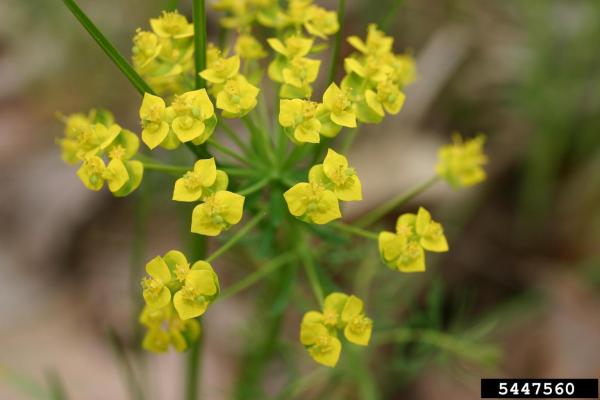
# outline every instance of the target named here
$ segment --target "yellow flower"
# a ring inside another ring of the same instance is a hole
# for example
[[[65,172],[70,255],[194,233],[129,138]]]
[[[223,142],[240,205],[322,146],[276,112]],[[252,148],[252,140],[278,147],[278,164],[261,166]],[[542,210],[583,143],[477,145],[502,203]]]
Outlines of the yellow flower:
[[[237,55],[241,58],[248,60],[254,60],[261,59],[267,56],[267,54],[262,45],[255,37],[249,34],[242,34],[238,36],[235,46],[235,51]]]
[[[149,276],[142,279],[142,283],[144,300],[149,307],[153,309],[159,309],[168,305],[171,301],[171,292],[168,286],[172,279],[169,267],[163,258],[159,256],[157,256],[146,264],[146,271]]]
[[[228,177],[226,173],[216,169],[215,158],[196,160],[193,170],[185,173],[183,177],[178,179],[175,183],[172,199],[176,201],[189,202],[193,202],[206,197],[218,191],[226,190],[228,183]]]
[[[219,84],[235,77],[238,73],[240,65],[240,56],[236,55],[228,58],[219,57],[209,65],[209,67],[200,73],[200,76],[209,82]]]
[[[320,138],[319,132],[321,127],[321,123],[316,117],[316,111],[318,104],[307,100],[295,99],[288,100],[283,98],[280,102],[279,122],[287,131],[292,133],[293,137],[297,142],[304,143],[320,143]]]
[[[195,233],[202,234],[208,236],[217,236],[223,231],[238,223],[242,219],[244,201],[244,197],[235,193],[224,191],[219,191],[212,195],[206,198],[204,203],[196,206],[193,211],[192,216],[191,231]]]
[[[157,96],[145,93],[139,112],[143,127],[142,134],[142,140],[150,149],[154,149],[166,139],[170,129],[169,124],[166,120],[167,116],[166,105],[163,99]]]
[[[171,123],[171,127],[178,139],[182,142],[192,141],[196,144],[203,144],[212,134],[216,125],[216,119],[212,102],[211,102],[205,89],[201,89],[184,93],[176,97],[172,105],[174,111],[176,116]]]
[[[308,98],[313,93],[310,84],[316,80],[318,75],[320,65],[320,61],[301,57],[296,57],[289,62],[282,70],[283,84],[280,92],[280,96],[286,98]]]
[[[364,305],[362,300],[352,294],[348,298],[341,313],[341,321],[344,326],[344,335],[352,343],[363,346],[367,346],[370,340],[373,321],[364,315]]]
[[[173,304],[179,316],[183,320],[187,320],[202,315],[206,310],[210,303],[217,297],[219,290],[219,284],[217,276],[210,264],[204,261],[197,261],[186,274],[181,289],[177,291],[173,297]]]
[[[317,183],[334,192],[338,199],[345,201],[357,201],[362,200],[362,194],[361,183],[353,168],[349,167],[347,158],[340,154],[329,148],[323,164],[318,164],[312,167],[309,173],[309,181]]]
[[[323,95],[323,101],[316,113],[322,118],[322,128],[321,132],[324,136],[333,137],[337,134],[342,127],[348,127],[353,128],[357,126],[356,121],[356,116],[351,99],[347,93],[338,87],[335,83],[331,83]]]
[[[179,39],[193,36],[194,33],[192,24],[187,21],[186,17],[180,14],[176,11],[171,12],[163,11],[161,17],[150,19],[150,24],[154,32],[159,36],[163,38],[172,38]]]
[[[276,38],[271,38],[267,39],[268,44],[278,53],[282,55],[288,59],[292,59],[296,57],[303,57],[308,54],[314,42],[314,40],[310,38],[305,38],[298,35],[286,37],[283,42]]]
[[[134,37],[133,40],[134,45],[132,49],[132,58],[135,66],[139,69],[143,68],[156,59],[160,53],[162,46],[157,35],[151,32],[143,31],[138,28]]]
[[[308,183],[303,182],[295,185],[284,193],[284,197],[288,206],[290,213],[294,216],[306,222],[317,224],[325,224],[333,220],[341,217],[338,200],[334,192],[327,190],[324,186],[314,182]]]
[[[368,105],[376,114],[383,117],[385,113],[384,110],[393,115],[398,114],[404,104],[405,96],[396,85],[387,81],[377,83],[376,92],[370,89],[365,92],[365,98]]]
[[[316,362],[329,367],[333,367],[337,364],[341,351],[341,343],[335,334],[335,331],[331,331],[324,325],[320,322],[318,322],[313,319],[316,315],[310,312],[304,316],[300,329],[300,341],[307,349],[310,355]]]
[[[366,56],[360,57],[352,56],[346,58],[344,61],[345,70],[349,73],[353,73],[363,78],[375,83],[383,81],[393,72],[393,68],[382,60],[381,57],[371,56]]]
[[[366,42],[356,36],[352,36],[347,39],[350,44],[359,51],[364,54],[369,54],[379,56],[391,51],[393,44],[393,38],[385,35],[383,32],[378,30],[376,24],[370,24],[368,27]]]
[[[168,351],[169,346],[173,346],[177,351],[182,352],[186,350],[191,344],[197,340],[201,333],[201,328],[199,323],[196,319],[182,320],[179,318],[172,305],[168,305],[162,308],[154,309],[145,305],[140,316],[139,320],[142,325],[146,326],[148,330],[145,335],[142,342],[142,347],[148,351],[160,353]]]
[[[325,39],[329,36],[337,32],[339,28],[337,13],[333,11],[329,11],[317,6],[310,6],[306,11],[304,18],[304,28],[311,34],[319,37]]]
[[[303,318],[300,329],[300,341],[307,349],[312,358],[317,362],[327,366],[333,367],[337,363],[341,350],[341,344],[337,336],[337,330],[343,330],[345,336],[350,342],[364,346],[368,345],[372,330],[372,321],[364,315],[364,306],[362,300],[353,295],[348,295],[338,292],[330,293],[324,300],[323,312],[313,311],[306,312]]]
[[[238,75],[238,76],[227,81],[222,90],[217,94],[216,107],[223,110],[222,116],[228,118],[241,118],[256,106],[259,89],[248,82],[242,75]]]
[[[384,231],[379,234],[379,248],[382,258],[387,265],[402,272],[421,272],[425,270],[425,255],[424,250],[436,252],[444,252],[448,250],[448,245],[441,225],[431,219],[430,213],[425,209],[421,207],[416,215],[411,213],[404,214],[399,217],[396,224],[396,233],[388,232]]]
[[[105,180],[107,183],[111,192],[116,192],[124,186],[129,179],[129,174],[122,160],[114,159],[109,162],[108,166],[105,166],[104,161],[99,156],[87,156],[84,160],[81,166],[77,172],[78,176],[84,185],[90,190],[99,191],[103,187]]]
[[[436,172],[440,177],[447,181],[449,185],[455,188],[473,186],[485,180],[486,174],[482,166],[487,163],[487,158],[483,152],[483,145],[485,141],[485,135],[480,135],[464,142],[459,134],[453,136],[453,144],[443,146],[439,151]]]

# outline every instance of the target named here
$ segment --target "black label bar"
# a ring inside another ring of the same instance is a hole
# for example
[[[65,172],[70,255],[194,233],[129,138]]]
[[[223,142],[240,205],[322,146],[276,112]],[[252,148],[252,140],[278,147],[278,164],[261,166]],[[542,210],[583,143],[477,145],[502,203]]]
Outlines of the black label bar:
[[[563,399],[573,398],[598,399],[598,379],[481,379],[481,398],[546,398]]]

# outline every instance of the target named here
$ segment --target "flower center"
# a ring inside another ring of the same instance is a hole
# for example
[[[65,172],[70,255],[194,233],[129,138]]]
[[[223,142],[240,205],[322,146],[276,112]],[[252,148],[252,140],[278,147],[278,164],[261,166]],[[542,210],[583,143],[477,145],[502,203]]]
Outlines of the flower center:
[[[155,278],[151,277],[144,277],[141,283],[144,291],[152,298],[157,298],[164,286],[162,282]]]

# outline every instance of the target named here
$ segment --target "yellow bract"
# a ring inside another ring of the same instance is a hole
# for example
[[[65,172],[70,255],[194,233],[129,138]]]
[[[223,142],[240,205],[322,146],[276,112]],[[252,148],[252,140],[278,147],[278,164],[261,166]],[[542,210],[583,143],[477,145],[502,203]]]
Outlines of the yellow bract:
[[[240,56],[236,55],[229,58],[225,58],[219,57],[208,65],[210,66],[199,74],[200,76],[210,83],[223,83],[228,80],[235,77],[238,73],[240,65]]]
[[[362,200],[362,192],[361,183],[354,169],[349,167],[346,157],[336,152],[332,149],[328,149],[328,152],[323,163],[313,166],[309,172],[309,181],[321,184],[335,193],[339,200],[346,201],[357,201]]]
[[[444,252],[448,251],[448,244],[440,224],[432,220],[429,212],[425,209],[421,207],[416,215],[409,213],[401,215],[397,220],[395,233],[384,231],[379,234],[379,251],[384,262],[389,266],[402,272],[421,272],[425,270],[425,250],[435,252]]]
[[[222,117],[233,118],[240,118],[244,116],[256,106],[259,89],[251,84],[241,75],[237,75],[236,77],[225,82],[222,90],[217,94],[216,107],[223,110]]]
[[[279,122],[293,138],[297,143],[316,143],[320,142],[320,131],[321,125],[320,121],[316,118],[316,111],[318,103],[300,99],[280,99]]]
[[[191,142],[195,144],[203,144],[212,134],[217,122],[213,105],[205,89],[201,89],[183,93],[175,97],[171,105],[167,107],[163,99],[157,96],[146,93],[142,102],[139,114],[143,125],[142,140],[152,150],[159,145],[168,149],[173,149],[178,147],[180,143]]]
[[[284,197],[287,203],[289,211],[293,216],[297,217],[306,222],[317,224],[325,224],[335,219],[341,218],[338,200],[334,192],[327,190],[324,186],[317,183],[306,183],[302,182],[295,185],[284,193]]]
[[[453,135],[453,144],[444,146],[439,150],[438,161],[436,168],[437,174],[445,180],[454,188],[473,186],[485,180],[486,174],[482,166],[487,163],[487,158],[483,152],[483,145],[485,141],[485,135],[480,135],[464,142],[459,134]]]
[[[175,250],[166,253],[163,257],[157,256],[146,265],[146,271],[149,276],[142,279],[143,297],[149,310],[165,310],[165,307],[170,307],[172,298],[172,304],[181,320],[185,320],[196,317],[204,313],[211,302],[217,297],[219,290],[218,278],[210,264],[204,261],[197,261],[191,267],[184,254]]]
[[[183,320],[179,318],[172,305],[168,305],[162,308],[156,309],[145,306],[139,318],[140,323],[146,327],[147,331],[142,342],[143,348],[149,351],[159,353],[168,351],[169,346],[173,346],[177,351],[182,352],[186,350],[191,344],[197,340],[201,333],[200,323],[195,319]]]
[[[192,214],[191,230],[192,232],[208,236],[217,236],[223,231],[238,223],[242,219],[244,200],[244,196],[224,190],[216,193],[206,198],[203,203],[195,207]]]
[[[309,311],[304,315],[300,328],[300,341],[307,349],[311,357],[317,362],[326,366],[333,367],[337,364],[341,350],[341,343],[337,337],[338,331],[342,330],[347,340],[355,344],[366,346],[370,340],[372,329],[372,321],[364,315],[362,300],[353,295],[347,295],[338,291],[330,294],[325,298],[323,312]]]
[[[178,179],[175,183],[172,199],[176,201],[189,202],[193,202],[209,196],[216,192],[227,189],[228,181],[228,177],[226,173],[217,169],[213,158],[196,161],[193,170],[185,173],[183,177]]]
[[[240,58],[248,60],[254,60],[261,59],[267,56],[267,54],[262,44],[253,36],[249,34],[243,34],[238,37],[235,46],[235,52]]]
[[[323,100],[317,111],[318,116],[322,123],[322,127],[321,134],[328,137],[335,137],[342,127],[356,128],[356,115],[353,104],[348,92],[341,89],[333,82],[327,89],[323,95]]]

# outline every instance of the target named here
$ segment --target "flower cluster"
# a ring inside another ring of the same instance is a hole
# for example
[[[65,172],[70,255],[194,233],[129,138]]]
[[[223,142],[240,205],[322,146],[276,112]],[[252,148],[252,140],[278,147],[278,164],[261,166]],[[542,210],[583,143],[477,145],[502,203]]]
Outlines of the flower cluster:
[[[346,157],[329,148],[323,164],[314,165],[309,172],[309,182],[298,183],[283,194],[288,206],[290,213],[303,221],[316,224],[324,224],[341,217],[339,201],[358,201],[362,199],[361,183],[353,168],[349,167]]]
[[[177,350],[186,348],[182,346],[181,337],[182,331],[186,331],[188,335],[193,334],[198,335],[200,329],[194,324],[185,322],[203,314],[219,294],[219,283],[218,278],[211,265],[204,261],[198,261],[190,265],[184,254],[175,250],[167,252],[164,256],[157,256],[146,264],[147,277],[142,279],[143,296],[146,304],[145,315],[142,313],[141,322],[149,328],[146,338],[147,343],[151,350],[166,349],[171,342]],[[165,331],[165,320],[167,327]]]
[[[450,186],[454,188],[467,187],[475,185],[485,180],[486,174],[482,167],[487,162],[487,158],[483,152],[483,145],[485,141],[485,136],[481,135],[464,142],[459,134],[453,134],[453,144],[443,146],[439,151],[439,160],[436,169],[436,173],[442,178],[447,181]]]
[[[84,185],[91,190],[98,191],[103,189],[105,182],[114,196],[121,197],[126,196],[135,190],[140,185],[143,175],[144,168],[142,163],[131,158],[137,154],[139,146],[139,140],[136,135],[115,123],[111,113],[103,110],[92,110],[87,115],[81,114],[74,114],[63,118],[65,125],[64,138],[57,140],[62,150],[62,157],[65,162],[73,165],[80,164],[77,174]]]
[[[165,101],[160,97],[147,93],[144,96],[139,112],[141,123],[143,128],[141,136],[145,144],[151,149],[161,146],[167,149],[176,149],[182,143],[190,142],[197,145],[202,144],[208,140],[212,134],[217,123],[213,105],[205,89],[200,89],[177,95],[172,103],[167,107]]]
[[[175,174],[171,200],[196,204],[191,215],[191,232],[214,237],[241,221],[245,207],[256,215],[207,260],[214,260],[258,224],[270,209],[274,211],[266,242],[279,251],[286,250],[293,262],[305,261],[301,246],[316,229],[300,222],[322,225],[341,218],[340,202],[362,201],[362,183],[345,156],[335,151],[337,137],[344,128],[357,129],[359,124],[378,123],[387,115],[400,113],[405,100],[404,88],[416,79],[416,63],[411,55],[393,53],[393,39],[371,24],[364,39],[352,35],[347,40],[354,50],[344,61],[344,76],[337,82],[333,67],[323,93],[315,93],[321,65],[318,54],[327,47],[326,38],[341,31],[337,13],[315,5],[312,0],[289,0],[285,6],[278,0],[217,0],[213,7],[224,12],[221,25],[236,32],[228,44],[228,35],[219,47],[206,42],[206,32],[194,40],[194,25],[175,10],[150,20],[151,31],[137,30],[133,42],[132,64],[139,75],[132,80],[143,96],[139,110],[141,129],[139,136],[118,126],[109,112],[101,110],[65,117],[65,137],[59,140],[65,162],[81,165],[77,174],[87,188],[100,191],[105,182],[116,197],[128,195],[140,185],[144,169]],[[145,306],[138,321],[148,329],[142,346],[150,351],[185,350],[199,337],[201,329],[198,319],[219,295],[219,280],[208,261],[189,263],[182,253],[174,250],[148,261],[142,285]],[[364,229],[400,203],[375,208],[366,219],[369,223],[352,225],[336,222],[329,227],[378,241],[382,261],[391,268],[404,272],[425,271],[425,251],[445,252],[449,248],[441,225],[423,207],[415,214],[403,214],[397,220],[395,232],[372,232]],[[356,296],[335,292],[325,297],[322,311],[307,311],[300,325],[300,340],[314,361],[333,368],[338,361],[342,347],[341,338],[363,347],[369,344],[373,322],[365,316],[363,302]],[[441,148],[434,181],[440,177],[455,188],[474,185],[485,179],[482,135],[464,142],[457,135],[453,144]],[[195,159],[182,167],[162,163],[160,159],[138,154],[139,137],[150,150],[188,148]],[[264,73],[275,83],[274,115],[270,117],[261,84]],[[323,297],[319,276],[309,264],[305,266],[318,301]],[[248,141],[228,122],[232,118],[241,119],[247,130]],[[213,132],[226,133],[238,148],[231,148]],[[230,158],[231,164],[215,161],[211,151]],[[344,154],[354,138],[355,131],[344,139]],[[292,217],[277,212],[285,209],[284,200]],[[246,283],[259,279],[262,275],[248,276]],[[277,233],[279,223],[290,227]],[[296,182],[306,174],[308,182]],[[324,156],[322,164],[313,164]],[[410,191],[405,199],[419,191]],[[288,233],[293,237],[278,239]]]
[[[133,39],[132,58],[134,67],[147,82],[159,93],[180,93],[193,88],[190,84],[193,79],[194,72],[193,55],[193,37],[194,33],[193,26],[185,17],[176,11],[170,12],[164,11],[161,16],[150,20],[151,31],[137,30]]]
[[[383,260],[390,268],[398,270],[402,272],[421,272],[425,270],[425,250],[435,252],[444,252],[448,251],[448,244],[443,231],[441,224],[432,220],[430,213],[424,208],[420,207],[417,214],[407,213],[400,216],[397,220],[395,233],[384,231],[380,233],[378,238],[380,254]]]
[[[352,343],[363,346],[367,346],[370,340],[372,329],[372,320],[365,316],[363,301],[353,295],[349,296],[343,293],[335,292],[330,294],[325,298],[322,312],[312,311],[305,313],[300,328],[300,341],[307,349],[311,357],[318,363],[331,367],[336,365],[340,355],[342,346],[338,336],[338,331],[342,331],[346,339]]]
[[[229,179],[226,173],[217,169],[214,158],[197,160],[192,171],[187,172],[180,178],[176,180],[173,193],[172,199],[176,201],[187,202],[203,201],[203,203],[196,206],[193,210],[191,228],[192,232],[209,236],[215,236],[239,222],[242,218],[244,201],[244,196],[226,190],[228,185]]]

